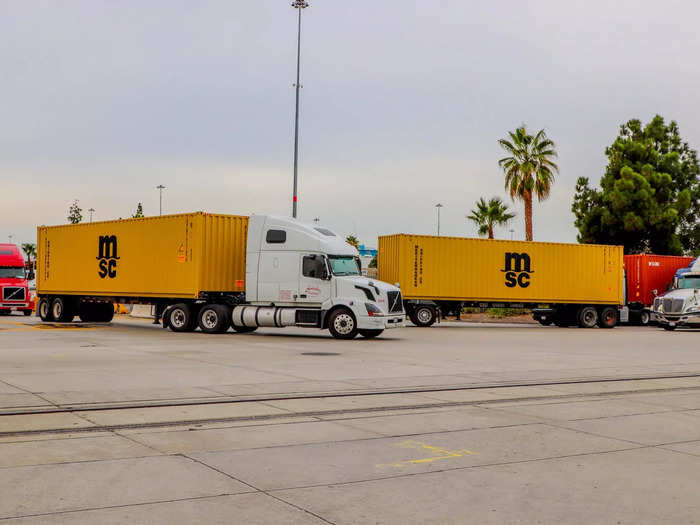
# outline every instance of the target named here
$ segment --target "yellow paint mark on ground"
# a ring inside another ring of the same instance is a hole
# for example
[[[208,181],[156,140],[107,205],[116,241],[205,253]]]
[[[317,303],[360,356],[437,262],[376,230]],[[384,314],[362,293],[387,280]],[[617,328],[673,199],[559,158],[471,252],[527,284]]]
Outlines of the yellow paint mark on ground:
[[[466,455],[478,455],[478,453],[467,449],[463,449],[455,451],[448,450],[440,447],[434,446],[421,442],[413,440],[408,440],[393,445],[400,448],[404,448],[427,451],[434,455],[429,457],[414,459],[388,464],[378,464],[377,467],[392,467],[399,468],[415,464],[431,463],[438,460],[462,457]]]
[[[92,330],[98,327],[93,325],[71,324],[49,323],[42,323],[38,324],[15,322],[10,322],[8,327],[0,326],[0,330],[4,332],[30,331],[35,330],[70,330],[74,329],[87,330]]]

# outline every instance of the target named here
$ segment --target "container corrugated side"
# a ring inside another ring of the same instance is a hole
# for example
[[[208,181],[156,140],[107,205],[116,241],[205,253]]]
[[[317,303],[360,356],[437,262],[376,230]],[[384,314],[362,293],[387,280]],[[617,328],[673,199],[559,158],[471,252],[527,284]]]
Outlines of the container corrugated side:
[[[425,236],[401,234],[379,238],[378,279],[394,283],[397,274],[404,298],[411,299],[432,299],[497,302],[622,304],[623,298],[622,246],[568,244]],[[389,247],[399,245],[398,255]]]
[[[221,253],[228,254],[240,252],[240,223],[247,223],[247,218],[231,216],[231,230],[236,239],[224,239],[225,228],[218,228],[208,240],[205,231],[206,214],[195,213],[99,222],[38,228],[38,255],[37,290],[38,294],[134,297],[163,297],[196,298],[200,291],[236,291],[235,281],[244,279],[245,271],[227,276],[222,272],[203,278],[206,269],[205,254],[215,260]],[[245,241],[243,240],[241,257],[245,265]],[[203,284],[215,286],[210,290],[199,288]],[[210,246],[204,247],[206,241]]]
[[[650,306],[653,302],[656,295],[663,293],[672,281],[676,271],[680,268],[686,267],[693,261],[693,257],[656,255],[652,254],[631,254],[624,256],[624,261],[627,280],[627,294],[629,303],[639,303],[645,306]]]
[[[209,291],[243,291],[245,283],[246,245],[247,239],[248,217],[242,216],[211,214],[204,214],[202,218],[203,235],[201,263],[199,274],[201,278],[199,286],[200,290]]]

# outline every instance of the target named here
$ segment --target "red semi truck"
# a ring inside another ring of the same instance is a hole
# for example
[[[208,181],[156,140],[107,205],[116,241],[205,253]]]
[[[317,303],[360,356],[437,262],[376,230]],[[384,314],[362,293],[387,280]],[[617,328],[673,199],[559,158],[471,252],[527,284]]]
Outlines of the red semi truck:
[[[694,257],[670,256],[647,254],[624,255],[624,264],[626,276],[627,294],[627,303],[630,313],[630,321],[645,325],[650,323],[652,306],[656,296],[665,293],[672,282],[676,271],[680,268],[687,267]]]
[[[26,317],[32,314],[32,306],[31,304],[24,259],[20,252],[19,248],[13,244],[0,244],[0,315],[7,315],[14,311],[22,311]]]

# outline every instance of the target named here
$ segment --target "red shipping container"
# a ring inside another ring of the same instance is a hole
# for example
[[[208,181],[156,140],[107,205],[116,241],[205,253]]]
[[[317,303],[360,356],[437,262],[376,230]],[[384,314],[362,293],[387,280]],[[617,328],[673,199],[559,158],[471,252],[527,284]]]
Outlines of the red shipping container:
[[[648,254],[624,255],[624,265],[626,273],[627,291],[627,304],[640,303],[644,306],[652,306],[655,297],[654,290],[659,294],[665,293],[668,285],[672,281],[676,271],[680,268],[686,267],[693,261],[693,257],[667,256]]]

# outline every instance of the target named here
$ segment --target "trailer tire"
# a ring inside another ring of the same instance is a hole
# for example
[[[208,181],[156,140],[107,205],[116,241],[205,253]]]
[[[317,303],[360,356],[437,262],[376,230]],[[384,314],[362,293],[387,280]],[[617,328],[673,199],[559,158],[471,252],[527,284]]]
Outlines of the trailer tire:
[[[185,332],[192,331],[196,324],[196,320],[188,304],[182,303],[177,303],[169,308],[167,312],[168,318],[168,325],[173,332]]]
[[[103,322],[107,323],[112,321],[114,316],[114,307],[113,303],[108,302],[106,303],[98,303],[97,308],[97,313],[98,311],[96,322]]]
[[[63,297],[55,297],[51,303],[51,316],[55,321],[60,323],[71,322],[75,315],[73,305]]]
[[[421,327],[430,327],[437,321],[437,313],[436,308],[430,305],[417,305],[409,313],[409,318],[414,325]]]
[[[47,298],[41,298],[37,306],[37,314],[43,322],[51,322],[53,321],[51,305],[51,300]]]
[[[607,306],[603,308],[599,313],[598,326],[602,328],[613,328],[617,325],[618,319],[618,313],[616,308]]]
[[[200,309],[198,316],[198,326],[202,332],[211,334],[218,333],[223,333],[227,331],[229,327],[229,314],[228,310],[225,306],[217,304],[208,304]]]
[[[577,316],[578,326],[581,328],[593,328],[597,325],[598,321],[598,312],[594,307],[590,306],[583,306],[578,310]]]
[[[358,331],[361,336],[367,339],[375,338],[376,337],[380,335],[385,330],[381,329],[360,329]]]
[[[339,339],[352,339],[356,337],[358,333],[357,324],[355,317],[351,310],[343,307],[333,311],[329,318],[328,327],[329,331],[334,338]]]

